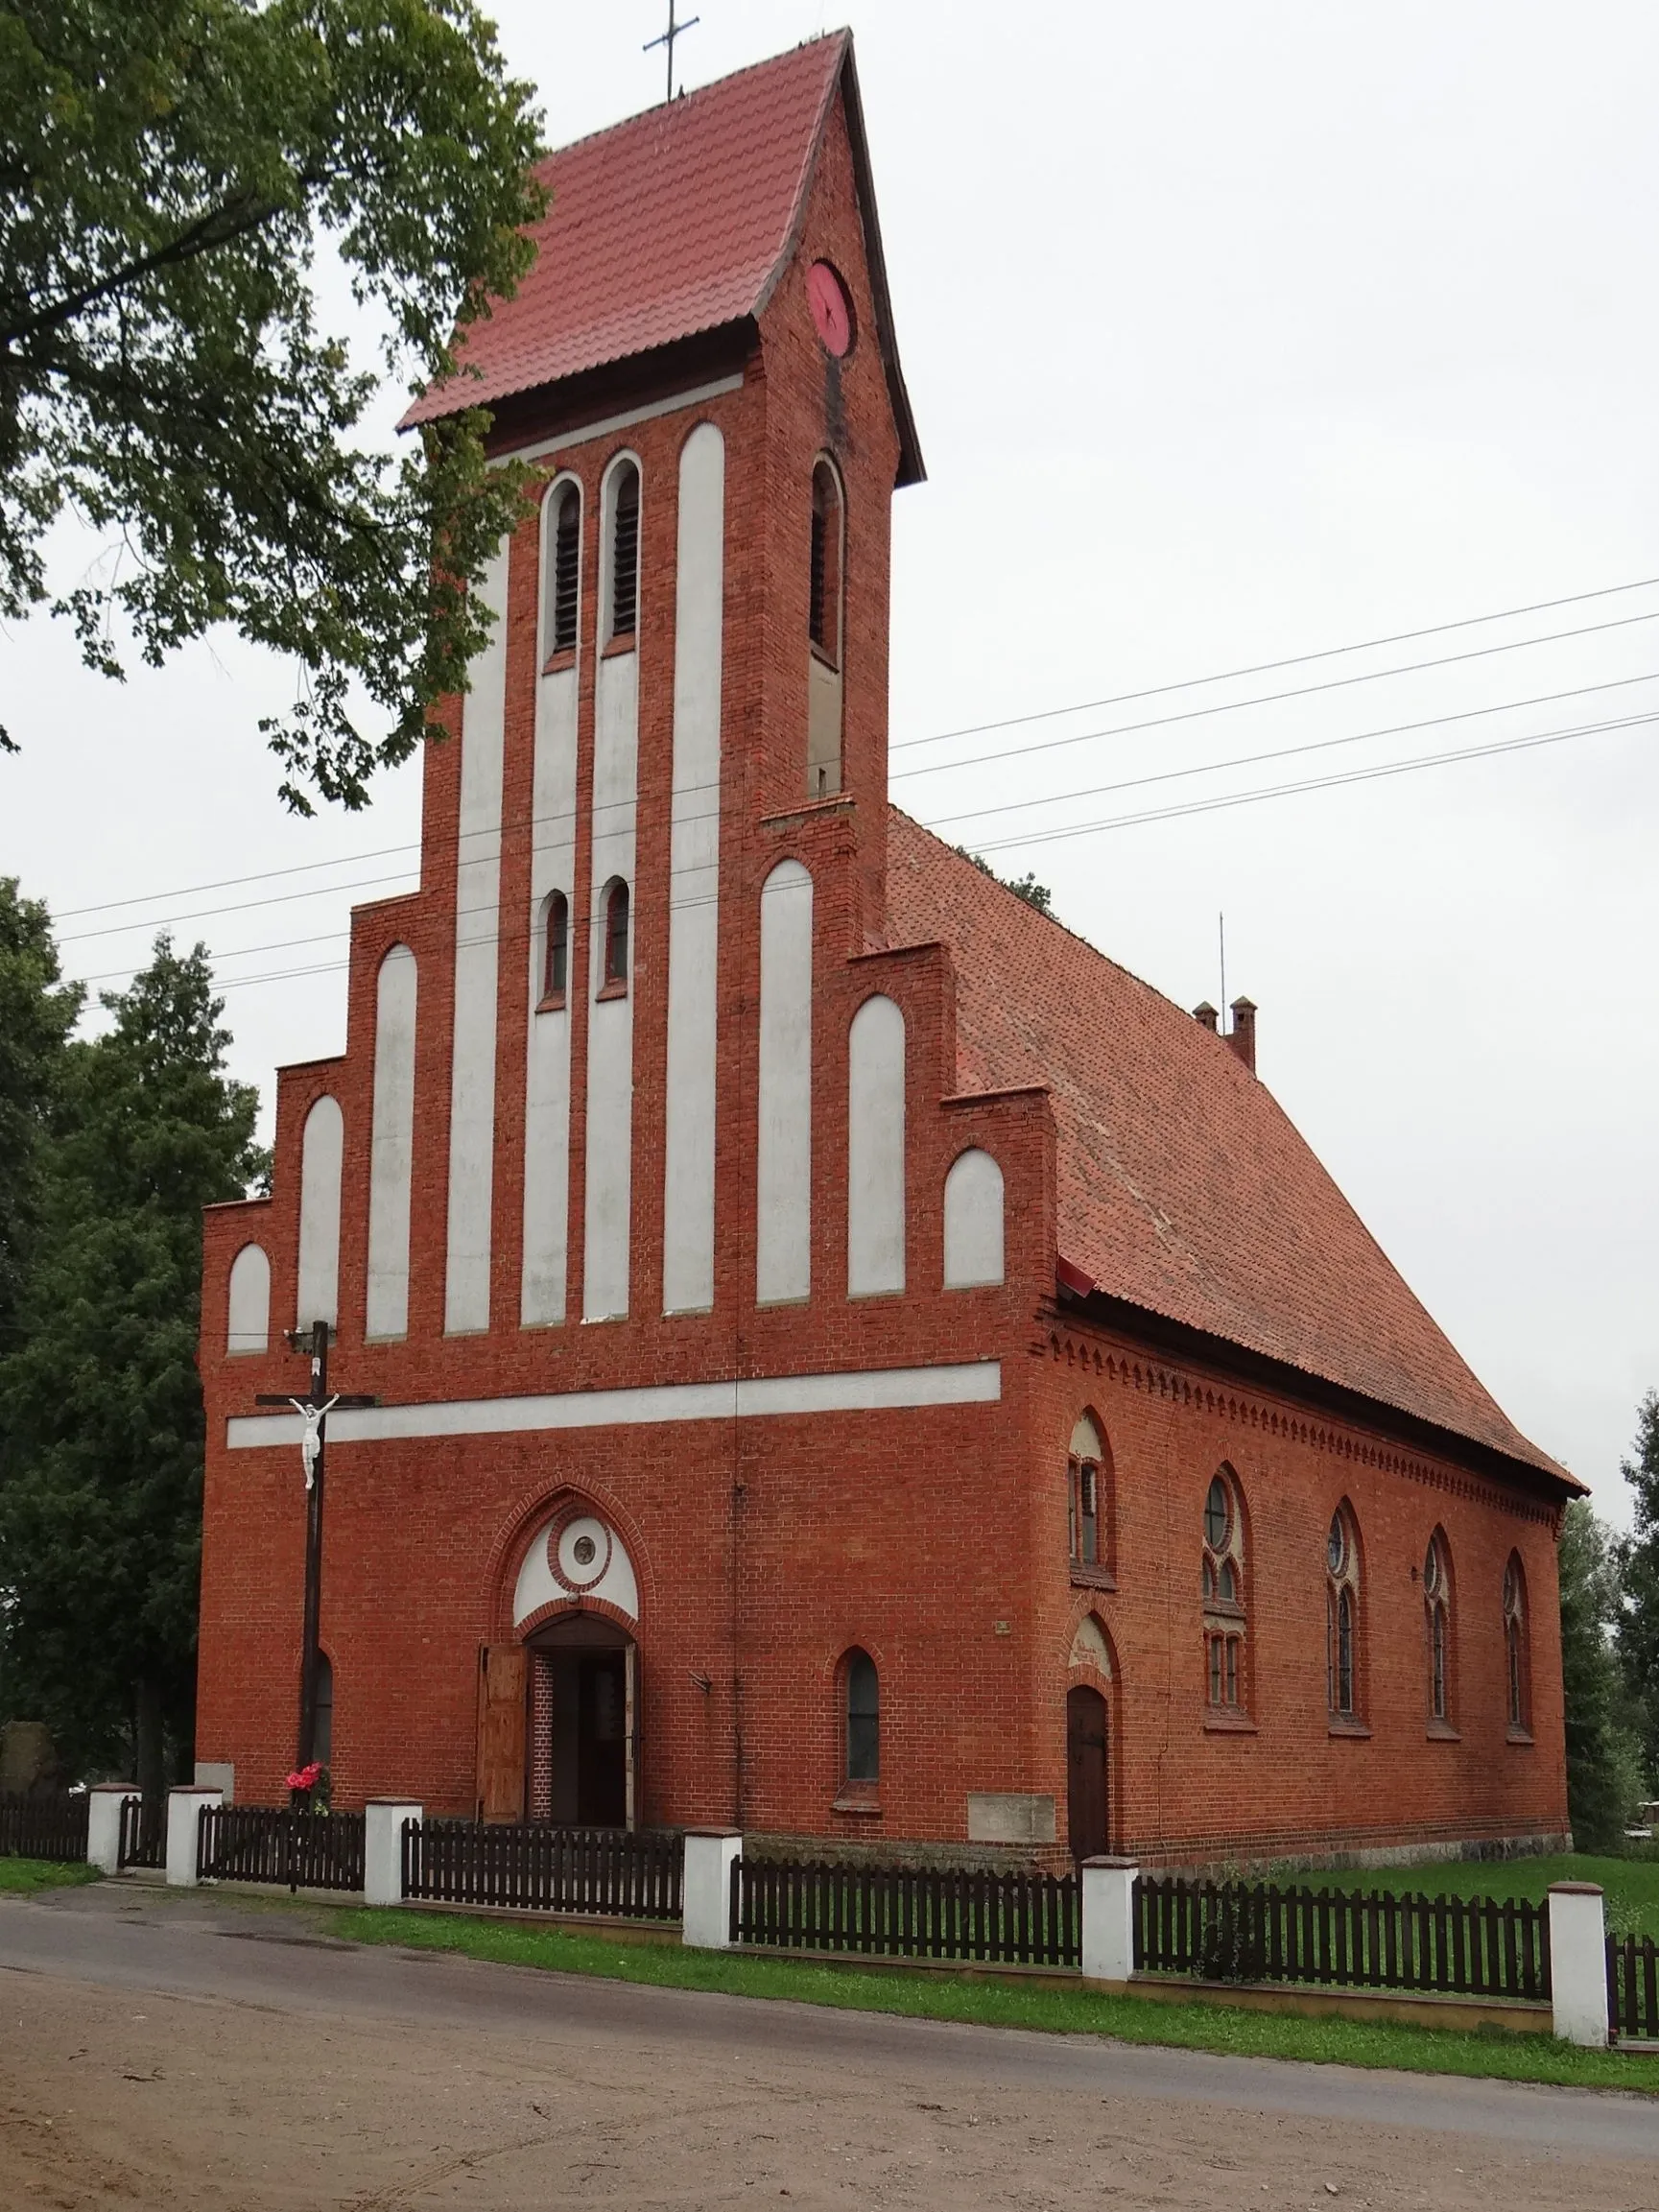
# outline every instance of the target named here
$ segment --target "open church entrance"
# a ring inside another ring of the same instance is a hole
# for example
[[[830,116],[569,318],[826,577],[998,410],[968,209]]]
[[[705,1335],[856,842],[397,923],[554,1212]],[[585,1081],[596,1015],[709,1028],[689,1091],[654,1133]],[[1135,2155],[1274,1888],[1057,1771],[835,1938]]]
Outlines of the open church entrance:
[[[625,1630],[599,1615],[579,1614],[553,1622],[529,1639],[529,1817],[564,1825],[632,1827],[636,1819],[637,1648]]]

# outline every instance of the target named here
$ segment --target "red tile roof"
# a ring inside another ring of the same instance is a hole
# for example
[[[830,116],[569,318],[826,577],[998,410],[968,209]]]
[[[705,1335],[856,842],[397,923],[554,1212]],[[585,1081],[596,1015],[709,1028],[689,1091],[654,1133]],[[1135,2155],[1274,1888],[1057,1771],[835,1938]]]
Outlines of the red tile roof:
[[[795,248],[816,159],[838,84],[842,84],[863,200],[881,346],[907,451],[908,481],[922,472],[895,350],[849,34],[842,31],[741,71],[556,152],[537,168],[554,200],[536,233],[538,255],[515,296],[464,332],[460,357],[479,373],[430,387],[404,416],[403,428],[568,378],[757,315]]]
[[[1058,1136],[1058,1257],[1105,1294],[1398,1410],[1581,1487],[1514,1427],[1413,1296],[1265,1085],[1190,1014],[1007,891],[895,808],[889,821],[889,940],[895,945],[943,940],[955,956],[958,994],[958,1084],[963,1093],[1041,1084],[1051,1091]]]

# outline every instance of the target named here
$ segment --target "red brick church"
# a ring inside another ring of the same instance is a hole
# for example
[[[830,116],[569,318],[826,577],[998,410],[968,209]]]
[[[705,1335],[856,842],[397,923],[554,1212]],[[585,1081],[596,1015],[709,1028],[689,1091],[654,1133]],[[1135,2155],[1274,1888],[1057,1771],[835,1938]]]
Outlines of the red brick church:
[[[924,473],[895,336],[850,37],[836,35],[558,152],[534,270],[469,344],[478,378],[428,392],[410,421],[486,402],[497,451],[533,464],[542,493],[486,578],[494,635],[426,758],[420,890],[354,912],[345,1053],[280,1071],[273,1195],[208,1215],[201,1356],[208,1421],[198,1743],[203,1779],[276,1803],[296,1747],[305,1511],[296,1418],[255,1400],[305,1383],[282,1332],[324,1319],[336,1334],[330,1386],[379,1401],[331,1417],[320,1618],[327,1749],[337,1804],[405,1795],[434,1810],[602,1824],[708,1824],[867,1844],[1235,1859],[1553,1839],[1567,1828],[1554,1543],[1573,1478],[1517,1432],[1386,1261],[1255,1073],[1254,1010],[1183,1011],[896,812],[887,794],[889,498]]]

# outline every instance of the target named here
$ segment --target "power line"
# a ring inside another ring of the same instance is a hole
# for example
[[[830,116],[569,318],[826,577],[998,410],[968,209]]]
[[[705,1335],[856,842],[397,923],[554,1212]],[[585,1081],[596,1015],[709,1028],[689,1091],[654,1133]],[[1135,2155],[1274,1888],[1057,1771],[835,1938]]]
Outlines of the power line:
[[[978,849],[987,852],[1049,843],[1194,815],[1388,777],[1426,769],[1540,748],[1592,735],[1659,724],[1658,711],[1565,730],[1547,732],[1311,778],[1085,823],[1024,833],[985,844]]]
[[[889,748],[894,751],[1084,712],[1092,712],[1219,682],[1234,680],[1397,644],[1402,644],[1504,620],[1659,586],[1659,578],[1640,580],[1402,632],[1161,684],[1120,695],[1044,709],[898,742]]]
[[[1073,789],[1028,800],[1007,801],[934,819],[936,827],[1104,795],[1115,790],[1260,765],[1274,759],[1339,748],[1396,734],[1409,734],[1490,714],[1522,710],[1659,678],[1659,670],[1641,675],[1502,702],[1259,753],[1240,755],[1104,785]],[[345,880],[313,890],[280,893],[179,915],[152,917],[149,921],[112,924],[60,938],[59,945],[83,943],[110,935],[163,928],[404,881],[410,869],[388,875]],[[501,835],[528,826],[533,829],[572,820],[569,810],[503,823]],[[320,940],[301,939],[283,941],[297,944]],[[614,801],[619,806],[636,801]]]
[[[1659,576],[1512,608],[1202,677],[1187,678],[1126,694],[1042,710],[889,744],[889,754],[950,739],[1044,722],[1075,713],[1090,712],[1252,675],[1257,675],[1482,625],[1496,621],[1659,586]],[[1453,655],[1396,668],[1365,672],[1329,685],[1318,685],[1193,710],[1192,715],[1165,717],[1094,732],[1078,733],[1054,742],[1058,745],[1085,742],[1097,737],[1136,733],[1189,719],[1243,710],[1349,684],[1379,680],[1535,645],[1560,642],[1656,617],[1642,614],[1614,622],[1494,645],[1466,655]],[[338,868],[359,866],[367,861],[423,850],[423,841],[416,840],[332,859],[296,864],[63,910],[57,918],[62,921],[229,889]],[[1048,747],[1025,747],[899,772],[893,779],[1020,756]],[[434,832],[427,844],[438,850],[459,842],[460,832]],[[135,929],[166,926],[165,916],[124,925]],[[399,880],[395,875],[360,879],[363,885]],[[321,886],[314,896],[359,884]],[[201,919],[235,909],[201,909]],[[79,941],[87,935],[114,933],[106,931],[62,939],[60,942]],[[503,823],[503,830],[524,826],[522,822]],[[714,788],[700,784],[688,789]]]
[[[1399,676],[1416,674],[1539,645],[1548,644],[1659,620],[1659,607],[1651,611],[1570,630],[1490,646],[1384,670],[1362,673],[1240,701],[1222,702],[1100,730],[1087,731],[955,760],[924,765],[895,773],[889,782],[952,772],[1012,758],[1028,759],[1037,752],[1055,750],[1104,737],[1135,734],[1228,712],[1309,697]]]
[[[1107,784],[998,804],[934,819],[928,825],[936,831],[964,821],[1105,796],[1113,793],[1326,751],[1392,735],[1407,734],[1483,717],[1569,700],[1659,679],[1659,670],[1591,685],[1458,712],[1260,752],[1158,772]]]
[[[1089,822],[1018,832],[1007,838],[975,843],[980,853],[1015,849],[1325,790],[1472,760],[1488,758],[1659,723],[1659,710],[1442,751],[1317,777],[1305,778]],[[215,990],[343,971],[350,964],[344,961],[279,970],[252,977],[215,978]],[[284,940],[210,955],[214,959],[241,958],[349,938],[349,929],[314,938]],[[668,901],[675,913],[720,902],[718,894]],[[125,968],[77,980],[89,984],[115,980],[138,971]],[[503,934],[499,929],[467,940],[475,944],[499,944]],[[480,906],[461,913],[492,911]]]

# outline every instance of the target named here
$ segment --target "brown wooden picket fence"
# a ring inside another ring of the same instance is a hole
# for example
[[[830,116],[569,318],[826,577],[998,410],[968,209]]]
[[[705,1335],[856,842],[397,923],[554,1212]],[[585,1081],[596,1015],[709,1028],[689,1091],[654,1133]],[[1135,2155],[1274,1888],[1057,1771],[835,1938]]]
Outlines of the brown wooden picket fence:
[[[1614,2035],[1626,2039],[1659,2040],[1659,1945],[1652,1937],[1609,1935],[1606,1942],[1609,2028]]]
[[[1267,1982],[1440,1993],[1505,1999],[1547,2000],[1552,1992],[1548,1905],[1525,1900],[1401,1894],[1141,1877],[1134,1886],[1134,1963],[1137,1971],[1189,1976],[1208,1981]]]
[[[235,1880],[300,1888],[360,1891],[364,1885],[366,1821],[363,1812],[315,1812],[245,1805],[203,1805],[199,1814],[197,1873],[201,1880]]]
[[[48,1794],[6,1794],[0,1796],[0,1856],[14,1856],[63,1863],[85,1860],[87,1846],[88,1798],[85,1793],[56,1792]]]
[[[677,1831],[628,1832],[613,1829],[566,1827],[541,1823],[479,1823],[461,1820],[406,1820],[402,1833],[402,1889],[406,1898],[660,1921],[678,1921],[682,1912],[684,1839]]]
[[[820,1952],[1076,1968],[1080,1960],[1080,1904],[1078,1879],[1014,1870],[890,1867],[855,1864],[738,1858],[732,1868],[730,1934],[735,1943]]]
[[[118,1838],[117,1866],[121,1870],[133,1867],[159,1870],[165,1867],[168,1799],[147,1799],[138,1795],[129,1795],[121,1799]]]

